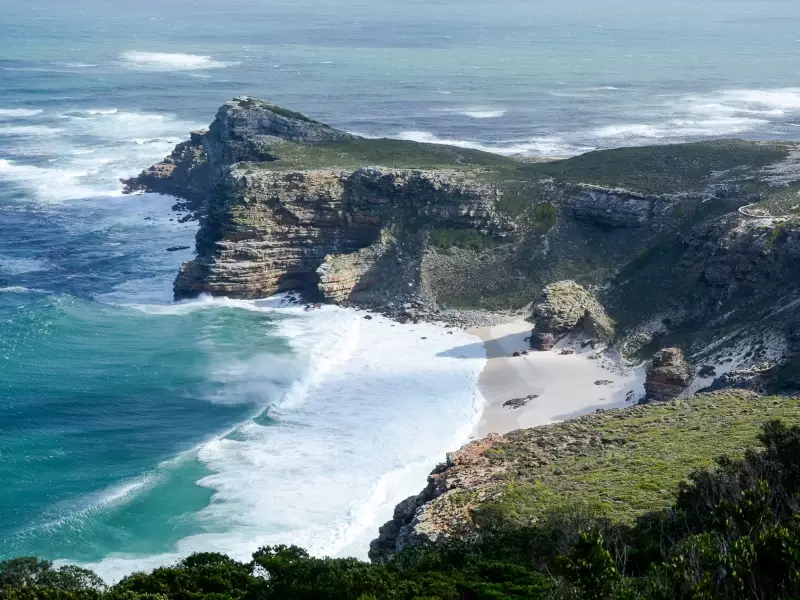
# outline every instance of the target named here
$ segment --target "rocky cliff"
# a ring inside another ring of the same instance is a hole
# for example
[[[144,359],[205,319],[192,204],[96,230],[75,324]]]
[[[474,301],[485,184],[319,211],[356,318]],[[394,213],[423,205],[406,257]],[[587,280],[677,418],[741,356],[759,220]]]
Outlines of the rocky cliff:
[[[795,143],[730,140],[592,152],[566,160],[534,164],[463,148],[354,136],[268,102],[242,97],[222,105],[208,131],[196,132],[163,161],[125,183],[129,191],[152,191],[190,199],[203,215],[197,237],[196,258],[182,266],[174,284],[176,298],[206,293],[247,298],[294,290],[324,301],[370,307],[407,316],[407,305],[417,314],[446,308],[517,309],[533,302],[533,343],[545,348],[562,336],[580,330],[631,356],[651,361],[650,396],[668,400],[702,386],[781,392],[800,388],[800,148]],[[638,456],[629,442],[596,433],[613,429],[610,419],[597,431],[591,417],[561,427],[488,438],[467,446],[433,474],[424,492],[400,505],[372,548],[375,559],[422,540],[475,531],[494,509],[519,501],[533,512],[543,499],[534,481],[551,481],[572,457],[599,456],[611,464]],[[525,495],[515,496],[508,477],[524,482]],[[647,416],[671,409],[657,406],[633,409]],[[689,364],[707,365],[695,375]],[[753,408],[737,396],[741,411]]]

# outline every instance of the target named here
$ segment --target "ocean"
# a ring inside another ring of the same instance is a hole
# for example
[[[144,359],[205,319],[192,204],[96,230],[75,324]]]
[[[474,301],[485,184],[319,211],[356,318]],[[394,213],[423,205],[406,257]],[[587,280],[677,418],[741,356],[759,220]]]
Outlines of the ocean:
[[[307,312],[277,298],[249,301],[204,298],[172,304],[171,280],[193,249],[168,252],[170,246],[192,246],[197,223],[183,222],[168,196],[122,196],[119,181],[163,157],[193,129],[208,125],[221,102],[241,94],[264,97],[354,133],[452,144],[510,154],[567,156],[599,148],[722,137],[796,139],[800,125],[800,5],[790,0],[563,0],[423,2],[297,0],[290,3],[244,3],[227,0],[107,1],[5,0],[0,7],[0,342],[0,559],[30,554],[89,565],[111,580],[204,549],[246,558],[259,544],[296,543],[319,555],[366,557],[368,543],[399,500],[420,490],[435,463],[467,439],[483,405],[476,381],[485,360],[481,353],[455,359],[446,350],[475,341],[468,334],[427,325],[404,326],[333,306]]]

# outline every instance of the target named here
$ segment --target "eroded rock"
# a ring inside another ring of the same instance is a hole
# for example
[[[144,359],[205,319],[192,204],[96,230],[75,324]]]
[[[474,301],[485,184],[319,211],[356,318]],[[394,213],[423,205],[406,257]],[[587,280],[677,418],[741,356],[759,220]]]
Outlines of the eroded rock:
[[[682,394],[690,385],[695,375],[693,367],[687,361],[679,348],[665,348],[655,354],[646,372],[645,389],[646,394],[645,401],[662,401],[673,400]]]
[[[536,324],[531,336],[531,347],[538,350],[550,350],[558,340],[571,333],[581,333],[604,342],[610,341],[614,334],[614,323],[591,292],[573,281],[561,281],[546,286],[533,306],[533,317]]]

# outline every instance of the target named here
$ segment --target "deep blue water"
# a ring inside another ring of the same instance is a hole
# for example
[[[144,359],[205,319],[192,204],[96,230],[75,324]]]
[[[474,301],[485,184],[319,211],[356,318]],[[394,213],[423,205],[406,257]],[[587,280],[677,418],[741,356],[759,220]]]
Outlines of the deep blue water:
[[[118,177],[132,175],[164,155],[192,129],[209,124],[219,103],[241,93],[265,97],[349,131],[463,145],[507,153],[566,155],[597,148],[724,136],[795,139],[800,125],[800,5],[790,0],[574,0],[358,2],[300,0],[289,3],[246,3],[218,0],[67,2],[52,0],[5,0],[0,7],[0,339],[0,558],[24,553],[91,563],[111,578],[201,548],[248,554],[258,542],[299,542],[318,552],[365,554],[366,543],[397,500],[421,487],[431,462],[462,440],[475,413],[475,379],[481,363],[434,357],[458,340],[428,329],[424,345],[418,330],[401,331],[377,320],[367,328],[357,314],[331,309],[310,315],[270,303],[209,301],[170,305],[171,279],[192,251],[166,252],[166,247],[192,244],[196,223],[180,223],[168,197],[119,195]]]

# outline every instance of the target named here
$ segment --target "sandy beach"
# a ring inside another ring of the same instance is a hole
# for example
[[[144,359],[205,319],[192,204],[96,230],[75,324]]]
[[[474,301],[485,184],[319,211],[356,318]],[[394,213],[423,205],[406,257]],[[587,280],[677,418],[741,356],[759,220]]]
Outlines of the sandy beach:
[[[544,352],[530,351],[527,355],[511,356],[516,351],[530,350],[525,339],[531,332],[531,324],[521,319],[494,326],[470,329],[470,333],[482,339],[486,350],[487,362],[479,381],[480,390],[487,402],[481,419],[472,436],[477,438],[492,433],[504,433],[516,429],[536,426],[570,418],[602,408],[620,407],[636,401],[644,392],[644,366],[632,367],[622,365],[618,357],[611,353],[603,354],[589,347],[581,349],[580,344],[569,345],[569,341],[561,341],[553,350]],[[538,396],[519,408],[504,406],[504,402],[533,395]],[[566,349],[573,350],[574,354],[561,354]]]

